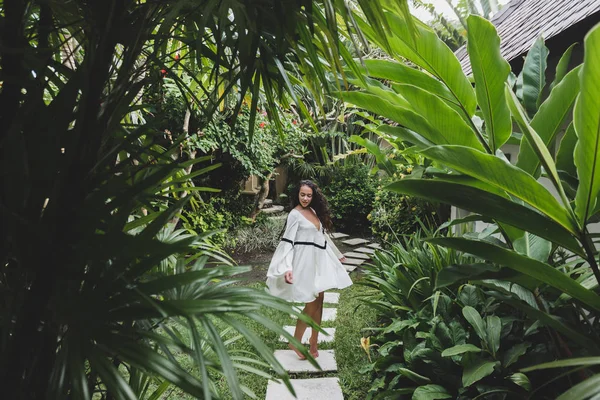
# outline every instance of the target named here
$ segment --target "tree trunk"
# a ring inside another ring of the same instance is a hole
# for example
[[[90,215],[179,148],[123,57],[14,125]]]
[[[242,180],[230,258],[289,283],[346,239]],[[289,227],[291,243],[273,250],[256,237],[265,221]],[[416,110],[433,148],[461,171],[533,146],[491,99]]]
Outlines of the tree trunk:
[[[188,107],[185,114],[184,121],[182,129],[183,133],[186,137],[189,135],[189,125],[191,117],[191,111],[189,107]],[[170,220],[170,224],[177,225],[180,219],[179,215],[183,209],[182,206],[177,212],[174,217]],[[189,150],[189,159],[191,160],[195,159],[196,154],[198,150]],[[193,164],[185,168],[184,171],[185,175],[188,175],[192,172]],[[188,191],[182,191],[181,194],[181,198],[185,197],[189,194]],[[192,182],[189,183],[193,186]]]

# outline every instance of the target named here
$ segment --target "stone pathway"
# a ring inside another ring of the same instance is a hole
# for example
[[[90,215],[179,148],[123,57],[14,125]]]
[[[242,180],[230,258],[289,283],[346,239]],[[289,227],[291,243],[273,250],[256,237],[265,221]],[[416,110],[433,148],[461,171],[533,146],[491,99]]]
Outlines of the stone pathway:
[[[296,393],[296,398],[291,394],[286,386],[282,382],[269,381],[267,388],[266,400],[311,400],[315,399],[336,400],[344,400],[338,377],[313,377],[308,379],[291,379],[290,381]],[[320,370],[305,360],[299,360],[294,351],[290,350],[278,350],[274,352],[275,357],[289,374],[321,374],[325,372],[337,372],[337,365],[334,350],[320,350],[319,356],[316,360],[321,368]],[[381,248],[378,243],[370,243],[367,239],[345,239],[341,242],[350,246],[367,246],[355,248],[351,251],[343,254],[347,259],[344,265],[347,271],[351,272],[368,260],[375,251]],[[323,328],[327,334],[319,333],[318,343],[330,343],[334,340],[336,327]],[[323,322],[335,321],[337,309],[330,306],[325,306],[323,310]],[[335,305],[339,303],[340,293],[326,292],[323,299],[325,305]],[[303,336],[302,343],[307,344],[312,330],[308,328]],[[335,233],[330,236],[335,239],[342,239],[350,236],[342,233]],[[284,330],[293,335],[296,326],[285,326]],[[286,343],[289,341],[282,335],[279,340]],[[297,304],[296,309],[301,311],[301,306]]]

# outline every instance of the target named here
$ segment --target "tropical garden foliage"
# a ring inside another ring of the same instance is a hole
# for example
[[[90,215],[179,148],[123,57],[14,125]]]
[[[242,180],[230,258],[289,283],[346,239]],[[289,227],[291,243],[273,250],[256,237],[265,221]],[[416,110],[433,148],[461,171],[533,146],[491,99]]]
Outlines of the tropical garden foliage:
[[[355,65],[348,50],[339,43],[341,33],[361,36],[344,2],[332,1],[159,1],[5,1],[0,5],[1,71],[0,149],[3,175],[1,200],[2,230],[0,351],[3,398],[158,398],[171,383],[198,398],[220,398],[215,380],[223,376],[236,400],[252,393],[237,381],[237,369],[265,375],[257,366],[289,383],[286,373],[260,339],[237,317],[242,315],[279,334],[287,334],[257,311],[263,306],[294,313],[288,306],[258,290],[233,285],[233,275],[246,269],[237,267],[210,241],[211,231],[193,235],[174,226],[190,199],[218,189],[194,183],[221,166],[209,156],[200,156],[191,145],[223,106],[233,101],[232,128],[243,105],[248,105],[248,137],[253,138],[259,109],[264,109],[279,136],[285,132],[278,115],[292,103],[308,124],[320,109],[309,110],[299,98],[310,94],[318,106],[323,104],[330,74],[343,74],[341,60],[349,67]],[[219,325],[235,330],[254,347],[255,355],[230,355]],[[165,81],[180,91],[179,127],[160,106]],[[381,1],[368,1],[355,8],[383,32],[390,27],[374,22],[381,18]],[[182,352],[193,361],[194,375],[173,354]],[[406,3],[393,3],[407,12]],[[348,22],[338,26],[338,17]]]
[[[407,333],[410,340],[396,345],[394,369],[406,368],[404,376],[414,382],[410,391],[414,398],[450,398],[464,395],[470,398],[476,389],[478,398],[544,398],[542,389],[552,380],[551,399],[560,389],[567,390],[560,398],[589,398],[598,394],[593,366],[582,371],[580,366],[592,365],[596,361],[588,360],[552,364],[542,367],[579,366],[550,375],[528,374],[540,358],[525,356],[518,362],[530,367],[513,376],[502,352],[539,353],[550,359],[598,355],[599,269],[594,234],[589,231],[600,210],[597,199],[600,191],[598,152],[600,116],[600,25],[586,35],[584,63],[567,73],[568,53],[560,63],[547,98],[542,96],[546,51],[540,41],[530,54],[521,78],[511,77],[509,64],[500,56],[498,35],[490,22],[472,14],[467,20],[467,47],[473,72],[474,88],[451,50],[427,26],[417,23],[417,39],[407,30],[403,15],[387,13],[393,34],[384,41],[373,26],[356,16],[359,25],[369,38],[383,47],[394,60],[366,61],[367,78],[353,81],[361,90],[340,91],[340,98],[390,121],[376,129],[394,141],[410,145],[406,152],[419,154],[436,163],[429,171],[434,179],[410,175],[387,186],[390,191],[453,205],[474,213],[462,222],[480,220],[490,224],[486,232],[455,237],[431,237],[426,242],[469,254],[476,259],[474,267],[461,261],[439,271],[435,288],[442,293],[450,289],[453,307],[463,308],[449,320],[440,312],[439,319],[429,297],[423,310],[396,308],[398,315],[409,312],[385,333]],[[482,298],[478,304],[461,301],[458,291],[439,281],[441,273],[453,275],[456,282],[468,282],[468,289]],[[465,341],[443,341],[436,328],[439,321],[459,323],[467,334]],[[415,350],[424,350],[419,359],[430,367],[436,363],[454,380],[448,383],[433,379],[413,364]],[[523,338],[534,323],[543,328],[546,341],[539,337],[535,347],[515,350],[513,345]],[[521,144],[517,165],[509,164],[501,147],[510,140]],[[403,263],[388,260],[384,263],[394,267],[389,279],[406,280],[406,272],[397,267]],[[431,286],[432,278],[426,275],[420,283],[398,289],[406,298],[426,281]],[[516,316],[520,322],[511,329],[503,317]],[[548,180],[552,193],[539,179]],[[462,366],[462,378],[454,364]],[[406,59],[418,68],[405,66]],[[496,310],[486,309],[496,304]]]
[[[466,32],[473,78],[466,77],[450,48],[432,30],[409,16],[407,1],[376,0],[202,1],[5,1],[0,4],[0,149],[3,174],[0,202],[1,259],[0,374],[5,398],[161,398],[172,385],[195,398],[222,398],[224,388],[234,400],[255,395],[238,377],[238,372],[290,382],[256,325],[275,338],[282,334],[299,346],[264,310],[290,316],[298,312],[258,288],[238,285],[235,276],[249,269],[236,266],[222,248],[231,238],[222,228],[245,226],[255,199],[240,197],[240,183],[251,174],[268,179],[279,162],[289,164],[292,178],[315,178],[324,183],[340,228],[371,228],[390,248],[377,254],[363,281],[373,294],[364,303],[378,312],[380,327],[373,327],[373,360],[362,370],[373,373],[372,397],[431,399],[454,398],[550,398],[560,390],[562,398],[589,398],[599,394],[599,268],[592,224],[598,220],[600,117],[600,26],[585,38],[585,63],[568,72],[570,49],[564,55],[549,86],[543,78],[548,50],[537,40],[517,77],[499,53],[499,39],[492,25],[477,14],[474,1],[460,1],[456,8]],[[239,230],[243,246],[268,247],[277,242],[280,222],[262,222]],[[438,203],[452,204],[474,214],[436,230]],[[458,223],[486,222],[487,230],[455,236],[448,234]],[[502,153],[504,143],[519,143],[521,155],[514,166]],[[498,4],[480,1],[486,17]],[[425,233],[405,238],[420,226]],[[455,40],[463,32],[447,30]],[[241,340],[244,351],[232,349]],[[265,234],[263,243],[251,238]],[[375,53],[375,59],[356,59]]]

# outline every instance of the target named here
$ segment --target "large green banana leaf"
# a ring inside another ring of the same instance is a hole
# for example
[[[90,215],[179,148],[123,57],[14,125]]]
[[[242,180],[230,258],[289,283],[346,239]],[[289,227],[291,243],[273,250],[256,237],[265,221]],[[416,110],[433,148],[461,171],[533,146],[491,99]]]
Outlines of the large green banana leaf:
[[[474,115],[477,103],[473,89],[469,81],[462,71],[461,65],[454,54],[443,41],[438,38],[435,32],[420,22],[416,21],[416,35],[419,40],[414,40],[414,35],[405,17],[388,13],[387,18],[392,34],[386,38],[393,53],[391,55],[400,61],[409,60],[443,82],[450,91],[452,95],[461,106],[465,113],[470,117]],[[376,43],[382,45],[384,39],[377,35],[376,29],[368,25],[359,15],[355,14],[355,18],[361,30],[370,39]]]
[[[504,86],[510,72],[510,67],[507,61],[501,56],[499,47],[500,39],[493,25],[482,17],[471,15],[468,19],[468,38],[467,47],[475,81],[475,89],[478,103],[483,115],[490,148],[493,154],[507,141],[512,132],[510,112],[505,99]]]
[[[553,142],[554,139],[565,123],[569,116],[580,90],[579,79],[580,66],[568,73],[564,78],[552,91],[550,95],[540,107],[531,122],[531,126],[539,135],[548,149]],[[540,174],[539,168],[540,162],[528,141],[524,135],[521,142],[517,166],[538,178]]]
[[[565,228],[542,215],[525,206],[516,203],[501,195],[484,189],[485,184],[479,182],[477,187],[464,183],[451,182],[446,180],[427,180],[405,179],[388,185],[386,189],[401,193],[425,198],[433,201],[446,203],[472,212],[479,213],[549,240],[578,254],[583,255],[583,251],[575,239]]]
[[[538,37],[529,51],[526,57],[523,68],[523,102],[528,113],[532,116],[538,108],[541,101],[542,93],[546,83],[545,76],[547,65],[547,59],[549,52],[545,45],[542,37]]]
[[[585,38],[584,64],[581,73],[581,92],[574,111],[574,125],[578,138],[578,142],[575,148],[575,155],[574,159],[579,179],[579,184],[575,200],[575,211],[581,225],[585,224],[595,208],[600,188],[600,162],[598,158],[600,151],[600,25],[596,25]]]
[[[449,145],[450,146],[435,146],[422,151],[423,154],[430,158],[441,162],[451,168],[501,189],[522,200],[549,217],[574,234],[577,232],[577,227],[571,220],[569,211],[562,206],[545,187],[531,176],[518,168],[498,157],[480,152],[466,147]]]
[[[487,242],[473,240],[462,238],[447,237],[445,238],[436,238],[428,240],[432,243],[462,251],[500,264],[534,278],[562,292],[566,293],[579,300],[589,308],[600,311],[600,296],[593,292],[585,288],[577,282],[550,265],[517,253],[511,250],[500,247]]]

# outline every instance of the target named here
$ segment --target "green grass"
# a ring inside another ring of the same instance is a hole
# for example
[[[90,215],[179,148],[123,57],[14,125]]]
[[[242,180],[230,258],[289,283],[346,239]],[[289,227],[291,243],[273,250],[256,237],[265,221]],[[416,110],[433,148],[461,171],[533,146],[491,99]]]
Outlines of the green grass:
[[[338,376],[346,400],[363,400],[371,384],[369,376],[358,372],[368,361],[366,354],[360,346],[361,333],[362,329],[374,326],[376,316],[373,310],[365,306],[361,306],[360,297],[369,290],[363,286],[354,285],[349,288],[341,291],[340,305],[325,304],[325,307],[338,307],[337,320],[323,323],[322,327],[336,327],[336,337],[333,343],[325,343],[320,345],[320,349],[334,349],[338,365],[338,372],[315,374],[291,374],[290,378],[300,378]],[[268,379],[245,371],[238,371],[240,383],[255,393],[258,399],[265,399]],[[287,344],[278,342],[279,335],[266,330],[263,326],[247,318],[243,318],[248,327],[258,334],[265,343],[274,350],[287,348]],[[271,309],[262,308],[262,313],[280,326],[295,325],[295,320],[288,315]],[[162,399],[194,399],[173,386],[163,395]],[[213,376],[223,399],[231,399],[225,377]],[[229,346],[230,351],[243,351],[254,352],[253,348],[246,340],[237,340]],[[190,358],[184,354],[180,354],[177,358],[181,364],[187,366],[189,371],[193,374],[197,373]],[[248,286],[259,288],[264,288],[264,283],[253,283]],[[232,338],[235,334],[229,334],[224,338]],[[219,328],[225,329],[225,325],[219,324]],[[356,280],[358,275],[354,274],[353,279]]]

